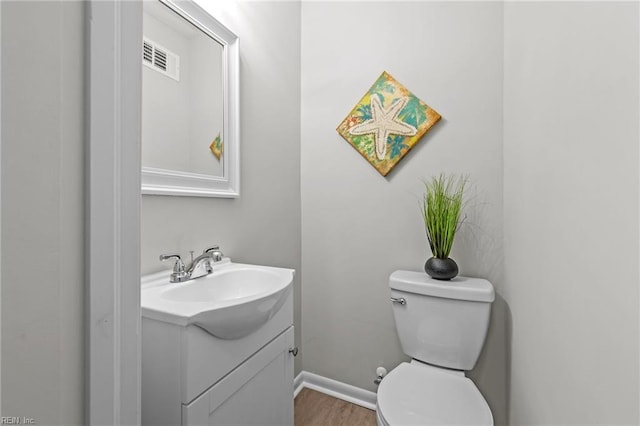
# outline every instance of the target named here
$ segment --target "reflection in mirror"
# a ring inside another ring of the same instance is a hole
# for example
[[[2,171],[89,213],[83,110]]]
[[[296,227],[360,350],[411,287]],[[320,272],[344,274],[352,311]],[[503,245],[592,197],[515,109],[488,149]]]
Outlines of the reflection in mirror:
[[[144,2],[143,28],[144,46],[142,89],[142,164],[149,167],[190,172],[208,175],[223,176],[223,162],[218,149],[215,154],[210,148],[216,138],[220,139],[223,122],[223,103],[222,70],[223,46],[167,7],[159,2]]]
[[[142,88],[142,194],[156,194],[234,197],[238,195],[238,183],[237,52],[237,37],[192,1],[144,1],[142,59],[143,63]]]

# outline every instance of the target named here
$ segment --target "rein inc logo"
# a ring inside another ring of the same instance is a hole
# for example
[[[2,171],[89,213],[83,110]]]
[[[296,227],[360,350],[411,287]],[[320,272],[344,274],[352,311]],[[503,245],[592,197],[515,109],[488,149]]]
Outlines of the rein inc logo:
[[[0,425],[25,425],[36,424],[36,423],[35,419],[28,417],[3,416],[0,416]]]

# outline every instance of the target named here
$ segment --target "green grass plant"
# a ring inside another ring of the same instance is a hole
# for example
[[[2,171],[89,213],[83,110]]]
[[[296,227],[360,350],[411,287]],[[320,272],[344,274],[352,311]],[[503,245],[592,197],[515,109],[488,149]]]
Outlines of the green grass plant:
[[[444,259],[448,258],[451,251],[455,235],[461,223],[460,216],[463,205],[463,194],[468,179],[464,176],[441,174],[424,182],[425,190],[421,207],[424,219],[427,238],[434,257]]]

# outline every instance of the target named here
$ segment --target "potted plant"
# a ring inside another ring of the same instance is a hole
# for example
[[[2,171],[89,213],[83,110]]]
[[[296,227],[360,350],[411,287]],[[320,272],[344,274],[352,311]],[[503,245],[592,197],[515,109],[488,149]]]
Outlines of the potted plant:
[[[423,199],[422,210],[427,238],[433,255],[425,264],[425,272],[433,278],[441,280],[448,280],[455,277],[458,273],[458,267],[455,261],[449,258],[455,235],[461,223],[460,216],[463,205],[463,196],[467,178],[463,176],[441,174],[424,182],[425,188]]]

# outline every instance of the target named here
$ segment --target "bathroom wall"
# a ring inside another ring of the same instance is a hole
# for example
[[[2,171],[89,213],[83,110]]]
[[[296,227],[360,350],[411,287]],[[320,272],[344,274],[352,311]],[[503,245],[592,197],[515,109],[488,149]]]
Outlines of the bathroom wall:
[[[83,367],[83,273],[84,255],[83,232],[83,191],[84,49],[84,3],[77,1],[1,1],[2,74],[2,153],[1,157],[2,275],[1,326],[2,416],[25,416],[47,425],[82,425],[84,405]]]
[[[294,281],[296,341],[300,343],[300,271],[301,267],[300,160],[300,4],[296,2],[229,2],[222,4],[201,2],[212,14],[240,37],[241,180],[240,199],[231,199],[149,196],[142,196],[142,273],[151,273],[171,266],[157,261],[160,253],[178,252],[189,260],[189,251],[194,250],[196,255],[211,244],[219,244],[224,254],[231,257],[234,261],[294,268],[298,271]],[[296,360],[296,373],[300,371],[300,356]]]
[[[639,329],[638,270],[639,116],[639,17],[638,2],[554,2],[530,3],[510,2],[505,4],[504,163],[504,295],[512,314],[511,395],[511,424],[639,424],[639,393],[638,349]]]
[[[508,315],[502,296],[502,226],[503,12],[501,3],[475,2],[302,2],[302,191],[303,369],[372,391],[377,365],[391,369],[406,359],[398,342],[389,298],[388,277],[395,269],[421,270],[430,254],[419,207],[425,179],[443,172],[469,174],[471,182],[467,221],[451,254],[458,261],[462,274],[489,278],[495,285],[499,298],[494,306],[490,336],[481,360],[472,375],[490,404],[498,424],[506,423],[507,374],[505,329]],[[384,69],[444,117],[385,179],[336,133],[337,126]]]

